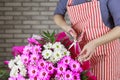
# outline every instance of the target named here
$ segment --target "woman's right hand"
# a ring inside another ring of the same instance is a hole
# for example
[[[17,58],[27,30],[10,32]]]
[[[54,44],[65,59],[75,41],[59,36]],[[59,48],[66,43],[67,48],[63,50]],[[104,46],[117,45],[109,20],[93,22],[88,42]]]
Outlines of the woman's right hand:
[[[76,32],[72,27],[68,26],[66,28],[66,32],[70,34],[76,41],[77,38],[77,33]]]

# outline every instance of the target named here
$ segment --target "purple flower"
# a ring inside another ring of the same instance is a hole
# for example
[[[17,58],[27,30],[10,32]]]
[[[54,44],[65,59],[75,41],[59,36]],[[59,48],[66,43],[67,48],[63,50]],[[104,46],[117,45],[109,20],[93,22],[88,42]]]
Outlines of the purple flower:
[[[33,66],[29,66],[28,68],[28,72],[29,76],[34,77],[38,75],[38,68]]]
[[[42,48],[39,46],[35,45],[33,48],[33,53],[41,53]]]
[[[41,68],[46,68],[47,62],[42,59],[41,58],[38,62],[38,66],[41,70]]]
[[[67,70],[64,74],[64,80],[73,80],[73,73],[72,72],[68,70],[68,72]]]
[[[36,54],[31,54],[30,57],[31,62],[37,62],[39,59],[39,55],[35,53]]]
[[[72,60],[71,61],[69,65],[71,70],[77,72],[81,72],[82,70],[81,66],[80,68],[80,63],[76,61]]]
[[[50,76],[49,77],[49,72],[45,69],[41,69],[41,71],[39,71],[39,79],[42,80],[49,80]]]
[[[81,80],[80,77],[80,73],[73,73],[73,79],[76,80]]]
[[[48,74],[53,74],[55,69],[52,63],[48,63],[47,67],[46,67],[48,72],[50,73]]]
[[[71,59],[71,57],[70,56],[66,56],[62,58],[61,62],[66,65],[68,65],[70,63]]]
[[[61,63],[59,63],[57,67],[57,73],[60,74],[66,71],[67,66]]]
[[[29,62],[29,56],[27,55],[23,55],[25,54],[21,55],[22,61],[25,65],[26,64]]]

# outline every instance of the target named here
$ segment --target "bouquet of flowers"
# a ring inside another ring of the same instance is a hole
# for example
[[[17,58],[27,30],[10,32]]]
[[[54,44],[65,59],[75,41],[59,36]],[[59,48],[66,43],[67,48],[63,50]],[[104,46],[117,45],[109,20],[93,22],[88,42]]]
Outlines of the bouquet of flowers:
[[[90,67],[89,62],[85,62],[82,64],[76,60],[74,59],[76,55],[73,56],[73,54],[77,54],[80,53],[78,46],[77,44],[76,46],[78,47],[74,47],[75,45],[73,45],[69,50],[69,46],[73,43],[72,42],[66,34],[67,33],[63,32],[56,34],[54,32],[50,34],[49,32],[43,32],[43,35],[39,36],[35,35],[31,38],[28,38],[28,45],[22,46],[18,46],[13,48],[13,52],[14,58],[7,62],[10,69],[10,75],[9,80],[96,80],[95,76],[90,72]]]

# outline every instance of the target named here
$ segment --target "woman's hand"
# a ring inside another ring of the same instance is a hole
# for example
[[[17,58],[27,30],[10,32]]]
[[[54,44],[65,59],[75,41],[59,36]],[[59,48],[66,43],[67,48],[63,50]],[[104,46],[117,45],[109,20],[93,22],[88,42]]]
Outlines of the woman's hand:
[[[66,27],[66,32],[70,34],[76,41],[77,38],[77,34],[75,30],[69,26]]]
[[[97,44],[94,40],[90,42],[85,45],[82,50],[79,56],[78,57],[78,61],[82,62],[80,61],[86,61],[90,59],[94,53],[95,50],[97,46]]]

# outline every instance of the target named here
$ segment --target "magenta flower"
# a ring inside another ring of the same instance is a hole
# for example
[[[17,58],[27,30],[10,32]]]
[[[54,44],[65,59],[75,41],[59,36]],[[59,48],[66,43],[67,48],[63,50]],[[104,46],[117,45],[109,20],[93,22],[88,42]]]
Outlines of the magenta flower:
[[[80,73],[73,73],[73,80],[81,80],[80,77]]]
[[[28,72],[29,76],[34,77],[38,75],[38,68],[33,66],[29,66],[28,68]]]
[[[42,48],[39,46],[35,45],[33,48],[33,53],[41,53]]]
[[[29,62],[29,56],[27,55],[23,55],[25,54],[21,55],[22,61],[25,65],[26,64]]]
[[[52,63],[48,63],[47,67],[46,67],[48,72],[50,73],[48,74],[53,74],[55,69]]]
[[[35,53],[33,54],[31,54],[30,57],[30,61],[33,62],[37,62],[39,59],[39,55]]]
[[[66,71],[67,66],[61,63],[59,63],[57,67],[57,73],[60,74]]]
[[[73,80],[73,73],[72,72],[68,70],[68,72],[67,70],[64,74],[64,80]]]
[[[66,56],[62,58],[61,62],[66,65],[68,65],[70,63],[71,59],[71,57],[70,56]]]
[[[69,65],[71,70],[77,72],[82,72],[82,69],[79,62],[72,60],[71,61]]]
[[[50,76],[49,77],[49,72],[45,69],[41,69],[41,71],[39,71],[39,80],[49,80]]]
[[[46,68],[46,66],[48,63],[42,59],[41,58],[38,62],[38,66],[40,69],[45,68]]]

